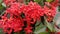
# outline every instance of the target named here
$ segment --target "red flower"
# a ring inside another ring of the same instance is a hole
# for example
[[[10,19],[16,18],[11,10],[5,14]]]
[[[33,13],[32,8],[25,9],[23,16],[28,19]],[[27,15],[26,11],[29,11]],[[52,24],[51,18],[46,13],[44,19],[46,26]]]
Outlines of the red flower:
[[[27,26],[25,29],[26,34],[32,33],[32,27],[31,26]]]
[[[11,8],[7,8],[6,12],[10,14],[13,14],[18,16],[22,11],[20,11],[20,4],[15,2],[16,3],[12,3],[10,7]]]
[[[58,34],[60,34],[60,32],[55,33]]]
[[[35,25],[36,21],[39,20],[40,21],[40,18],[41,16],[47,16],[48,17],[48,22],[49,20],[52,21],[50,20],[50,17],[54,17],[56,13],[56,10],[55,7],[52,6],[50,6],[50,8],[45,5],[43,9],[40,5],[35,2],[31,2],[28,5],[25,5],[23,4],[23,5],[20,5],[20,3],[15,2],[13,3],[13,1],[10,1],[10,2],[12,2],[9,8],[8,7],[4,15],[4,16],[2,16],[2,19],[3,21],[2,21],[2,28],[3,28],[4,32],[7,32],[9,34],[12,32],[13,29],[13,32],[18,32],[21,31],[23,28],[26,33],[26,34],[32,33],[32,30],[33,28],[32,25]],[[10,15],[8,19],[8,14]],[[6,2],[9,3],[9,1]],[[26,21],[25,23],[24,21]],[[26,26],[25,28],[24,26]],[[25,24],[27,24],[25,25]],[[0,24],[1,24],[1,23]],[[23,27],[24,27],[24,28]]]
[[[3,1],[6,5],[10,5],[12,3],[16,1],[17,0],[3,0]]]
[[[56,9],[53,7],[48,8],[47,6],[44,6],[44,12],[47,17],[49,16],[54,17],[56,13]]]
[[[59,0],[54,0],[51,4],[51,5],[57,7],[55,6],[59,6],[58,5]]]

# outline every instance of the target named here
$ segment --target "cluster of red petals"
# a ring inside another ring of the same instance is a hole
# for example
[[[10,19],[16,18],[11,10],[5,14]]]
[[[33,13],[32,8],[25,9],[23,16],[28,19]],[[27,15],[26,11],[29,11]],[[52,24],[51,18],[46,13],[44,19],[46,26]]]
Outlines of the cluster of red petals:
[[[58,4],[59,0],[54,0],[51,2],[45,2],[45,4],[49,4],[47,5],[56,7],[60,4],[59,3]]]
[[[34,25],[35,24],[36,20],[40,20],[40,16],[44,16],[44,12],[43,12],[43,9],[41,8],[41,6],[36,3],[31,2],[28,5],[22,5],[21,7],[20,4],[15,2],[15,3],[12,3],[11,6],[9,8],[7,8],[6,13],[4,14],[4,16],[2,16],[2,20],[4,21],[2,22],[3,24],[2,24],[2,28],[3,28],[4,32],[7,32],[8,34],[11,34],[12,30],[14,30],[14,32],[18,32],[21,31],[23,28],[26,33],[27,34],[32,32],[32,28],[33,28],[31,25]],[[24,18],[23,19],[21,15],[22,15],[22,13],[24,14]],[[8,16],[7,15],[9,14],[11,16],[8,18]],[[22,27],[26,26],[25,28]],[[26,23],[26,25],[23,24]],[[27,21],[25,22],[25,21]],[[43,12],[43,13],[42,12]],[[27,26],[26,26],[27,25]]]
[[[60,32],[55,33],[58,34],[60,34]]]
[[[59,0],[55,0],[50,4],[54,6],[55,6],[55,7],[59,5],[59,3],[58,5]]]
[[[45,2],[44,11],[44,12],[47,17],[47,21],[50,22],[52,21],[56,13],[56,8],[59,4],[58,5],[59,0],[54,0],[53,2],[49,3],[50,2]]]
[[[49,16],[54,17],[56,13],[56,8],[54,6],[50,7],[44,6],[44,12],[46,16]]]
[[[23,5],[20,5],[19,3],[15,2],[11,4],[11,6],[9,8],[7,8],[6,13],[4,14],[4,16],[2,16],[2,21],[1,22],[2,22],[2,28],[3,28],[4,32],[7,32],[8,34],[11,34],[12,31],[17,32],[21,31],[23,28],[26,33],[26,34],[28,34],[32,32],[32,29],[33,29],[32,25],[34,25],[36,23],[37,20],[40,20],[41,18],[40,18],[41,16],[54,17],[56,13],[56,10],[55,7],[48,8],[47,6],[44,6],[44,8],[41,7],[40,5],[35,2],[31,2],[28,5],[25,5],[23,4]],[[5,3],[7,4],[7,3],[15,1],[15,0],[11,1],[10,0],[7,0]],[[10,17],[8,19],[7,14],[10,14]],[[24,23],[26,23],[24,24]],[[25,24],[27,24],[25,25]],[[9,1],[9,2],[8,1]],[[24,17],[23,17],[24,16]],[[26,27],[25,27],[26,26]]]
[[[50,6],[50,7],[44,6],[44,11],[46,18],[47,16],[47,21],[50,22],[51,22],[51,19],[52,21],[56,13],[56,7],[52,6]]]
[[[14,32],[18,32],[21,31],[24,25],[22,19],[18,18],[14,18],[10,17],[10,19],[8,19],[4,16],[1,18],[3,18],[1,22],[3,23],[2,24],[2,26],[1,26],[3,29],[5,33],[11,34],[12,30],[14,30]],[[2,22],[2,21],[3,21],[4,22]]]
[[[3,1],[6,5],[10,5],[10,4],[15,2],[17,0],[3,0]]]
[[[18,15],[21,13],[20,8],[20,4],[15,2],[16,3],[12,3],[10,7],[11,8],[7,8],[6,12],[11,14]]]
[[[24,0],[3,0],[3,1],[6,5],[7,6],[8,6],[15,2],[24,3]]]

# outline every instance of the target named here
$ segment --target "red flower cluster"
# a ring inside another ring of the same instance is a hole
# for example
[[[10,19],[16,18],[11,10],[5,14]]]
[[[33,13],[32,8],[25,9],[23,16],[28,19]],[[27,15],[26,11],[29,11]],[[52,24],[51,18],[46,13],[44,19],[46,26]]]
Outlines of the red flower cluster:
[[[55,7],[59,5],[59,3],[58,5],[59,0],[55,0],[50,4],[54,6],[55,6]]]
[[[3,1],[6,5],[10,5],[10,4],[15,2],[17,0],[3,0]]]
[[[56,8],[54,7],[50,7],[44,6],[44,12],[46,16],[49,16],[54,17],[56,12]]]
[[[14,30],[14,32],[18,32],[22,30],[22,28],[24,25],[21,19],[19,18],[12,18],[8,19],[2,19],[5,20],[2,25],[4,27],[2,27],[5,33],[6,32],[9,34],[11,34],[12,30]],[[4,16],[4,18],[5,18],[5,17]]]
[[[13,3],[16,2],[20,3],[24,3],[24,0],[3,0],[3,2],[7,5],[5,6],[9,6]]]
[[[45,2],[46,5],[47,3],[47,5],[56,7],[60,4],[59,3],[58,4],[59,0],[54,0],[51,2]]]
[[[14,30],[14,32],[18,32],[21,31],[22,29],[24,29],[25,32],[26,32],[26,34],[32,33],[32,29],[33,29],[32,25],[34,25],[36,21],[36,20],[40,20],[40,16],[44,16],[44,12],[40,5],[38,5],[37,3],[30,2],[28,5],[22,5],[21,7],[20,4],[15,2],[15,3],[13,3],[11,5],[10,8],[7,8],[6,13],[4,14],[4,16],[2,16],[2,20],[3,20],[3,26],[2,27],[4,29],[4,32],[7,32],[8,34],[11,34],[12,30]],[[8,14],[10,15],[8,19]],[[26,23],[24,24],[24,23]],[[25,24],[27,24],[25,25]],[[27,26],[25,27],[25,26]],[[43,12],[43,13],[42,12]],[[23,28],[24,27],[24,28]]]
[[[54,0],[53,2],[49,3],[50,2],[45,2],[44,11],[46,17],[47,15],[47,21],[50,22],[52,21],[56,13],[56,8],[58,5],[58,1],[60,0]]]
[[[34,28],[31,26],[35,24],[37,20],[41,20],[40,16],[41,18],[41,16],[54,17],[56,13],[55,7],[53,7],[53,6],[49,8],[46,6],[45,5],[43,9],[39,4],[38,4],[34,2],[30,2],[28,5],[24,5],[23,3],[22,7],[19,3],[15,2],[10,4],[12,5],[8,8],[7,9],[5,14],[4,15],[3,17],[2,15],[2,21],[3,19],[2,23],[2,27],[5,33],[6,32],[9,34],[11,34],[12,30],[14,32],[18,32],[24,30],[26,33],[27,34],[34,32],[31,30]],[[8,0],[4,3],[8,4],[7,3],[12,2],[14,2],[9,0],[9,2],[8,1]],[[8,15],[9,13],[9,17]],[[16,0],[14,0],[14,1],[15,1]]]

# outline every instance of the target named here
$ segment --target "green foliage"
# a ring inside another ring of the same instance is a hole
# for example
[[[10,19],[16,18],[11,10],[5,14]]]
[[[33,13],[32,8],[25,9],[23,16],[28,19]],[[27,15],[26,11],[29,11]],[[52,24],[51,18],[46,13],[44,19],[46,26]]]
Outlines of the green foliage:
[[[50,33],[46,32],[46,28],[50,29],[49,30],[49,32],[55,32],[54,23],[52,23],[54,22],[50,23],[45,20],[44,22],[45,24],[44,26],[41,22],[37,22],[36,25],[40,24],[38,25],[40,26],[35,27],[35,29],[34,34],[44,34],[44,33],[48,34]]]
[[[42,33],[38,33],[41,34],[51,34],[48,32],[40,32]]]
[[[42,6],[44,6],[44,0],[33,0]]]
[[[49,23],[49,21],[48,23],[46,19],[45,18],[45,22],[46,28],[47,26],[50,31],[51,32],[55,32],[54,23],[54,22]]]
[[[1,3],[0,6],[0,10],[4,10],[6,7],[7,6],[3,3]]]
[[[2,10],[4,8],[1,4],[0,6],[0,10]]]
[[[3,34],[3,31],[0,27],[0,34]]]
[[[46,21],[46,25],[51,32],[55,32],[54,25],[47,22]]]
[[[42,23],[37,21],[37,22],[35,26],[34,34],[39,34],[41,32],[45,32],[46,29],[46,25],[45,27]],[[38,26],[37,27],[37,25],[38,25]]]
[[[58,10],[60,13],[60,6],[58,6]]]
[[[6,8],[6,6],[3,2],[2,5],[2,6]]]
[[[40,2],[42,0],[33,0],[36,2]]]
[[[0,3],[2,3],[2,0],[0,0]]]
[[[54,0],[45,0],[48,2],[52,2]]]

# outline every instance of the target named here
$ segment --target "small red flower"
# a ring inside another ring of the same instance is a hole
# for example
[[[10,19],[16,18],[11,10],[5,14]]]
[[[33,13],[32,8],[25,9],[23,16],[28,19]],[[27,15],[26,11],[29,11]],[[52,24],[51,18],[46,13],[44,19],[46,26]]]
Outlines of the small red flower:
[[[27,26],[25,29],[26,34],[32,33],[32,27],[31,26]]]
[[[60,34],[60,32],[57,32],[57,34]]]
[[[17,0],[3,0],[3,1],[6,5],[10,5],[12,3],[16,1]]]

